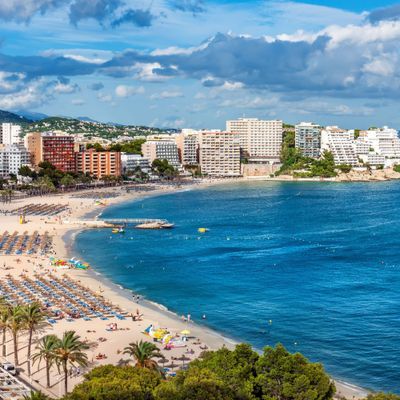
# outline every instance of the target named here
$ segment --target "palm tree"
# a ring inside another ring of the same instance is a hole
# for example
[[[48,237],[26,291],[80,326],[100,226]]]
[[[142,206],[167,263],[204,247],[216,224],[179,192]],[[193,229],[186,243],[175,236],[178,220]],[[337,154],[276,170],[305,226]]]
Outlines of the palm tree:
[[[5,357],[6,355],[6,337],[7,325],[9,317],[10,311],[10,305],[2,296],[0,299],[0,330],[2,334],[2,356]]]
[[[29,377],[31,374],[31,354],[33,334],[44,325],[44,321],[45,317],[38,303],[32,303],[27,305],[22,308],[22,317],[25,329],[29,330],[28,331],[28,349],[27,360],[28,362],[27,367],[27,372]]]
[[[156,345],[149,342],[145,342],[141,341],[129,344],[129,346],[125,347],[123,354],[127,354],[133,358],[136,362],[136,367],[141,368],[158,369],[158,363],[152,358],[161,356],[160,352]]]
[[[5,357],[6,355],[6,335],[7,327],[10,311],[7,309],[1,309],[0,314],[0,328],[2,335],[2,356]]]
[[[56,347],[53,352],[55,361],[59,370],[62,368],[64,375],[64,380],[65,394],[68,393],[68,367],[69,365],[73,366],[76,365],[84,367],[88,365],[88,361],[87,354],[83,350],[87,349],[90,347],[81,341],[80,340],[80,336],[76,335],[76,331],[68,331],[64,333],[62,339],[58,343]]]
[[[35,392],[33,391],[28,395],[24,395],[23,399],[26,400],[50,400],[52,399],[40,391],[39,392]]]
[[[14,348],[14,363],[16,367],[19,365],[18,356],[18,335],[20,331],[24,328],[24,323],[22,315],[23,307],[18,305],[11,308],[8,316],[7,323],[7,328],[10,332],[12,336]]]
[[[38,350],[32,357],[33,365],[38,359],[39,363],[43,360],[45,361],[47,385],[47,387],[50,387],[50,369],[54,362],[54,356],[55,358],[54,351],[59,345],[60,339],[55,335],[47,335],[42,337],[38,344],[36,348]]]

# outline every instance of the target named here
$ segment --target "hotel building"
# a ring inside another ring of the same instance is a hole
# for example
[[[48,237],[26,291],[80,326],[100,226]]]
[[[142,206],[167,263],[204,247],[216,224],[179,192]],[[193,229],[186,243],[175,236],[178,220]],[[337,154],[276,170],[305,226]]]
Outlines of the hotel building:
[[[250,162],[269,163],[279,163],[280,159],[283,133],[283,124],[281,120],[260,120],[256,118],[242,118],[235,120],[230,120],[226,122],[226,130],[229,132],[234,132],[239,134],[240,141],[240,145],[243,155],[248,157]]]
[[[23,166],[30,166],[30,154],[23,145],[17,144],[13,144],[11,145],[7,145],[0,149],[0,176],[5,177],[11,174],[18,175],[19,169]]]
[[[87,173],[94,177],[94,178],[101,179],[105,176],[112,176],[117,177],[121,176],[121,152],[110,152],[106,151],[102,152],[98,152],[93,149],[85,151],[76,153],[76,172],[87,174]]]
[[[181,166],[179,156],[178,147],[175,141],[175,137],[166,135],[164,136],[152,136],[148,138],[146,142],[142,144],[142,153],[144,157],[149,160],[150,164],[156,159],[165,160],[174,167],[178,169],[182,167]]]
[[[211,131],[210,132],[202,131],[200,135],[200,158],[201,174],[213,177],[241,176],[240,153],[240,138],[238,133],[231,132]]]
[[[295,147],[299,149],[303,156],[313,158],[319,158],[320,154],[321,146],[321,127],[315,124],[306,122],[303,122],[295,126]]]
[[[199,164],[199,138],[200,132],[195,130],[189,129],[183,129],[181,133],[177,136],[175,140],[178,148],[180,160],[183,166],[195,166]]]
[[[349,131],[341,129],[336,126],[330,126],[332,127],[327,127],[321,131],[321,154],[325,151],[329,151],[332,153],[336,165],[345,164],[353,166],[357,165],[358,161],[354,141],[354,131]]]
[[[9,145],[21,143],[21,137],[20,139],[21,130],[21,126],[12,124],[10,123],[2,123],[0,126],[0,144]]]
[[[64,172],[76,172],[75,163],[74,140],[74,136],[58,135],[51,133],[41,133],[37,132],[27,134],[25,138],[25,146],[32,156],[32,164],[36,166],[43,161],[48,161],[58,169]]]
[[[151,169],[150,164],[148,159],[137,154],[123,153],[121,155],[121,160],[122,172],[125,174],[130,172],[134,172],[139,167],[142,172],[149,173]]]

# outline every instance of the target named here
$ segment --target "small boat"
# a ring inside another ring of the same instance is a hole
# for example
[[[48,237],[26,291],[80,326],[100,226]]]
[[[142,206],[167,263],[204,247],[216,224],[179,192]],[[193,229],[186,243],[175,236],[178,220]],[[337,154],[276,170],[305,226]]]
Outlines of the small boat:
[[[200,227],[202,228],[198,228],[198,232],[201,233],[205,233],[209,231],[209,229],[208,228]]]
[[[112,231],[112,233],[116,234],[120,233],[121,234],[125,233],[125,230],[122,228],[113,228]]]

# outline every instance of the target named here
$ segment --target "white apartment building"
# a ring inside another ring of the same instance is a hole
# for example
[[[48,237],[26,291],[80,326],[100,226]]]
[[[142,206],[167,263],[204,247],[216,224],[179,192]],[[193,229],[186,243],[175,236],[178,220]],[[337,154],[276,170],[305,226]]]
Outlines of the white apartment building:
[[[240,139],[239,134],[233,132],[211,131],[202,131],[200,135],[200,159],[201,173],[213,177],[241,176],[240,151]]]
[[[386,166],[386,160],[384,156],[373,152],[372,152],[368,154],[363,154],[359,155],[359,158],[365,163],[370,165],[371,166]]]
[[[365,141],[361,138],[359,138],[354,141],[356,155],[368,155],[371,150],[372,149],[370,143],[366,141]]]
[[[134,172],[138,166],[141,170],[141,171],[145,173],[149,173],[151,169],[150,164],[148,159],[137,154],[123,153],[121,155],[121,160],[122,170],[124,174],[130,172]]]
[[[303,122],[295,126],[295,147],[299,149],[303,155],[303,156],[313,158],[319,158],[320,154],[321,146],[321,126],[308,122]]]
[[[174,167],[180,169],[181,167],[179,156],[178,147],[175,141],[175,136],[165,135],[158,136],[150,136],[142,146],[141,150],[144,158],[148,159],[151,164],[155,159],[165,159]]]
[[[21,127],[22,126],[9,123],[2,123],[0,126],[0,143],[6,145],[18,144],[22,141],[20,137],[21,131]]]
[[[376,153],[384,156],[387,158],[400,158],[400,139],[398,135],[398,131],[394,129],[389,128],[386,126],[382,128],[374,130],[363,131],[360,137],[369,143]]]
[[[200,131],[195,130],[191,129],[182,129],[182,131],[176,138],[176,143],[178,147],[180,158],[182,165],[187,166],[195,166],[199,164],[199,139]]]
[[[15,144],[11,145],[7,145],[0,149],[0,176],[5,177],[11,174],[17,175],[21,166],[31,166],[31,155],[23,145]]]
[[[256,118],[241,118],[236,120],[228,120],[226,123],[226,130],[229,132],[234,132],[239,134],[240,145],[243,153],[247,155],[251,162],[257,162],[276,163],[280,161],[283,131],[283,124],[281,120],[260,120]]]
[[[321,131],[321,154],[325,151],[329,151],[332,153],[336,165],[345,164],[354,166],[358,164],[357,154],[356,153],[354,141],[354,131],[349,131],[341,129],[336,126],[329,126]]]
[[[400,139],[398,135],[398,131],[389,128],[386,126],[379,129],[373,129],[364,131],[360,131],[360,135],[355,141],[355,149],[358,156],[362,161],[371,165],[383,165],[387,167],[400,163]]]

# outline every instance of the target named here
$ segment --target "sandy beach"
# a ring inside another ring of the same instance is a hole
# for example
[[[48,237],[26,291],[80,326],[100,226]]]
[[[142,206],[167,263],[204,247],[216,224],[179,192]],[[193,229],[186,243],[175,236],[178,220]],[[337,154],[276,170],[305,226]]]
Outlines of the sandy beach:
[[[7,279],[9,273],[14,280],[39,277],[46,279],[50,273],[60,279],[65,276],[103,297],[109,302],[119,307],[127,317],[121,320],[93,318],[87,321],[76,319],[70,321],[66,318],[61,319],[36,335],[37,339],[50,332],[60,336],[65,330],[74,330],[91,345],[88,355],[90,363],[89,368],[110,363],[115,364],[127,362],[128,358],[122,355],[124,347],[133,342],[140,340],[152,340],[142,332],[150,325],[159,328],[166,328],[173,335],[179,335],[184,330],[190,331],[186,347],[174,348],[170,350],[162,350],[169,364],[173,361],[180,367],[183,362],[173,360],[184,355],[191,359],[195,358],[205,349],[216,349],[222,346],[233,347],[235,342],[192,321],[185,321],[161,306],[142,299],[138,300],[132,292],[117,285],[106,279],[96,272],[96,266],[88,270],[62,269],[51,265],[49,256],[66,259],[72,256],[72,246],[76,233],[85,228],[84,224],[78,222],[84,219],[93,218],[108,206],[118,203],[177,191],[203,187],[212,184],[217,184],[222,182],[205,182],[180,188],[176,186],[156,186],[153,191],[136,190],[129,193],[120,188],[95,189],[98,196],[93,197],[90,191],[85,192],[51,195],[14,200],[11,204],[0,204],[0,211],[7,212],[0,214],[1,225],[0,234],[6,231],[29,235],[44,235],[46,231],[53,241],[47,255],[36,254],[0,255],[0,281]],[[34,388],[39,389],[54,397],[63,395],[62,376],[58,374],[56,369],[52,370],[51,389],[45,387],[45,373],[44,364],[35,365],[30,380],[26,375],[26,335],[21,335],[20,341],[21,378],[31,383]],[[20,224],[18,215],[9,215],[10,211],[29,205],[37,206],[41,204],[61,205],[67,208],[59,214],[51,216],[26,215],[26,223]],[[337,396],[349,399],[360,399],[365,397],[367,392],[357,387],[336,381]],[[82,381],[84,371],[78,371],[70,379],[70,388]],[[7,359],[13,361],[11,337],[7,335]],[[141,321],[134,321],[130,316],[137,313],[142,314]],[[106,330],[110,322],[117,324],[117,330]],[[97,359],[99,354],[105,355],[104,359]]]

